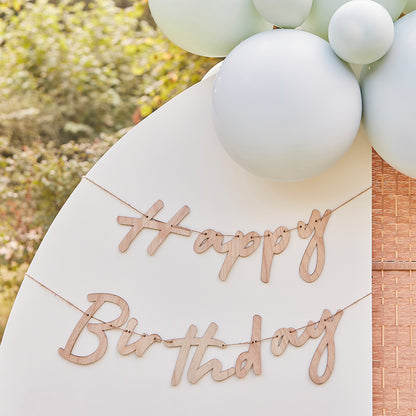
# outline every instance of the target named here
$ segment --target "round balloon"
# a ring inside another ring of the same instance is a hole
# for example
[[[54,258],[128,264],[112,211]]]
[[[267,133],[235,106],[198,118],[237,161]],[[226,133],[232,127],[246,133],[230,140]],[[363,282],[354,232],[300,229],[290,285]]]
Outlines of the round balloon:
[[[336,11],[344,4],[352,0],[314,0],[310,14],[302,26],[306,30],[319,36],[325,39],[328,39],[328,28],[330,20]],[[405,6],[407,0],[374,0],[374,1],[382,5],[390,14],[393,20],[395,20],[399,17]],[[361,0],[354,0],[359,1]]]
[[[224,57],[237,45],[243,40],[259,32],[272,29],[272,25],[262,18],[255,8],[252,0],[149,0],[149,5],[153,18],[160,29],[171,41],[189,52],[200,55],[214,57]]]
[[[376,2],[367,0],[359,0],[346,3],[337,10],[330,21],[328,34],[330,44],[335,53],[342,59],[353,64],[368,64],[376,61],[386,54],[392,43],[394,35],[394,25],[391,16],[385,8]]]
[[[317,175],[331,166],[345,153],[354,140],[360,124],[361,114],[361,95],[358,83],[349,66],[338,59],[327,42],[312,34],[297,30],[283,29],[258,34],[241,43],[225,60],[217,76],[213,91],[213,120],[220,140],[231,157],[244,168],[256,175],[279,181],[298,181]]]
[[[380,156],[395,168],[405,174],[416,178],[416,125],[415,121],[416,107],[416,50],[415,46],[416,32],[416,11],[398,20],[395,25],[395,37],[389,53],[382,59],[364,69],[361,81],[364,110],[364,125],[371,143]]]
[[[405,13],[411,13],[411,12],[416,10],[416,0],[408,0],[404,10]]]
[[[394,21],[398,19],[403,11],[406,5],[407,0],[374,0],[376,1],[384,7],[389,12],[391,16]]]
[[[254,0],[254,4],[259,13],[269,22],[279,27],[286,28],[295,28],[301,25],[307,17],[312,7],[313,0]]]
[[[328,39],[328,29],[329,23],[333,15],[338,8],[351,0],[314,0],[312,8],[310,13],[307,19],[302,25],[303,29],[307,31],[315,34],[325,39]]]

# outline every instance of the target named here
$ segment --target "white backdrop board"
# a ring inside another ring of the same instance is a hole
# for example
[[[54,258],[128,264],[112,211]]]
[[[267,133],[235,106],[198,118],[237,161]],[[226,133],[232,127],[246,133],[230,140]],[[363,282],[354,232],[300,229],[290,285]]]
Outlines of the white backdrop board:
[[[250,340],[253,315],[262,315],[262,337],[271,336],[279,327],[301,327],[311,320],[319,320],[325,307],[335,312],[371,291],[371,192],[366,193],[331,215],[325,234],[326,261],[323,273],[315,283],[306,283],[299,276],[298,267],[309,240],[302,240],[293,232],[286,252],[274,257],[270,282],[266,284],[260,281],[262,246],[251,257],[238,259],[225,282],[217,277],[225,256],[212,250],[197,255],[193,250],[194,237],[169,236],[153,257],[147,254],[147,248],[157,231],[143,230],[126,253],[121,253],[117,247],[130,228],[117,223],[117,216],[138,216],[136,212],[84,179],[75,190],[51,226],[28,271],[30,275],[84,310],[90,306],[86,296],[91,293],[111,293],[123,297],[130,305],[130,314],[139,320],[138,332],[159,333],[165,338],[184,338],[190,324],[195,324],[201,337],[211,322],[218,323],[217,338],[229,343]],[[155,343],[142,358],[120,355],[116,350],[119,333],[108,330],[109,349],[101,360],[86,367],[65,361],[57,352],[64,346],[82,314],[26,277],[15,303],[0,350],[0,401],[3,414],[9,416],[152,414],[191,415],[274,413],[297,415],[312,414],[346,416],[371,414],[371,299],[367,298],[345,312],[335,334],[336,358],[334,373],[324,385],[316,385],[309,379],[308,368],[319,340],[312,340],[301,348],[290,347],[280,358],[271,354],[269,341],[262,343],[262,375],[254,375],[251,371],[243,380],[233,377],[221,383],[213,381],[208,373],[198,384],[189,384],[185,373],[178,387],[170,384],[179,349]],[[209,78],[178,96],[129,132],[91,170],[88,177],[142,211],[146,211],[160,198],[166,205],[156,218],[167,222],[184,204],[192,210],[180,225],[201,230],[211,228],[227,233],[272,230],[281,225],[294,228],[299,220],[308,221],[312,209],[334,208],[371,185],[371,150],[361,132],[350,150],[338,164],[317,178],[298,183],[275,183],[252,176],[234,163],[220,145],[211,121],[211,93],[213,78]],[[204,359],[219,358],[225,369],[235,364],[236,357],[248,346],[236,346],[223,349],[208,349]],[[84,356],[97,347],[96,335],[84,333],[75,351]],[[116,313],[108,308],[107,315]]]

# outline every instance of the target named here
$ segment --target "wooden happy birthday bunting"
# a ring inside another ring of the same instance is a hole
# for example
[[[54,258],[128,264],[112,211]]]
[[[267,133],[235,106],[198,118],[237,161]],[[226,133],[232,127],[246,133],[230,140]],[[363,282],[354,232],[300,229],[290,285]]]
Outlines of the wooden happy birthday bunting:
[[[92,304],[79,320],[71,334],[64,348],[58,350],[61,357],[74,364],[87,365],[97,362],[105,355],[108,346],[107,331],[114,330],[122,331],[117,347],[119,354],[128,355],[134,352],[137,357],[142,357],[148,348],[157,343],[163,342],[166,347],[179,349],[177,360],[174,369],[171,383],[174,387],[180,383],[192,348],[196,348],[187,372],[188,380],[194,385],[210,372],[214,381],[221,382],[235,375],[239,378],[244,378],[251,371],[256,375],[261,375],[262,371],[261,360],[261,343],[265,341],[271,341],[271,353],[276,356],[282,356],[290,343],[295,347],[302,347],[311,339],[321,338],[312,358],[309,370],[309,375],[312,381],[317,384],[323,384],[329,379],[333,371],[335,363],[335,333],[344,310],[340,310],[332,316],[330,311],[325,308],[319,322],[310,322],[304,327],[297,330],[293,328],[279,328],[272,337],[262,339],[261,332],[261,326],[262,318],[257,314],[253,318],[251,341],[234,344],[228,344],[214,337],[218,327],[216,323],[211,323],[202,337],[197,337],[198,328],[194,325],[190,325],[185,337],[166,340],[156,334],[139,334],[135,332],[138,321],[134,318],[129,319],[129,306],[125,300],[115,294],[98,293],[87,295],[88,299]],[[220,360],[215,358],[203,364],[203,359],[207,349],[213,347],[221,349],[227,347],[236,345],[248,346],[248,350],[239,354],[233,367],[224,370]],[[80,334],[86,329],[98,338],[98,345],[95,351],[84,356],[72,354]],[[111,321],[101,321],[94,316],[105,303],[111,303],[120,307],[120,314]],[[319,375],[318,370],[322,358],[326,352],[327,357],[324,373]],[[133,334],[141,336],[137,341],[128,344]],[[93,319],[98,320],[98,323],[89,322]],[[300,329],[304,329],[302,333],[297,335]],[[349,307],[368,296],[353,303]]]
[[[265,283],[269,283],[271,269],[274,256],[284,252],[290,241],[290,230],[286,227],[280,226],[273,232],[266,230],[261,237],[255,230],[245,234],[238,230],[234,236],[226,236],[219,232],[209,228],[199,233],[193,245],[194,253],[201,254],[212,248],[218,253],[226,255],[218,276],[223,282],[227,279],[233,266],[239,258],[246,258],[253,254],[258,248],[263,239],[263,252],[261,270],[261,280]],[[190,212],[190,208],[185,205],[167,223],[154,218],[164,207],[163,201],[158,200],[149,210],[138,218],[121,216],[116,217],[120,225],[132,227],[119,245],[119,250],[123,253],[127,251],[134,240],[145,227],[159,232],[147,249],[149,255],[153,255],[170,234],[190,237],[192,230],[178,225]],[[300,238],[304,239],[311,238],[302,258],[299,269],[300,276],[308,283],[314,282],[322,273],[325,262],[325,256],[324,233],[332,211],[327,209],[322,218],[318,210],[313,210],[309,221],[306,225],[303,221],[299,221],[296,229]],[[316,249],[317,255],[317,261],[312,273],[309,273],[312,255]],[[223,241],[228,237],[228,241]]]

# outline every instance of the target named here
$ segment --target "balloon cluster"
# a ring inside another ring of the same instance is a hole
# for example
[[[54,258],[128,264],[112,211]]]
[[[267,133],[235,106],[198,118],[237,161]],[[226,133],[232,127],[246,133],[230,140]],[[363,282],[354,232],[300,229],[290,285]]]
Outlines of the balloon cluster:
[[[254,174],[278,181],[298,181],[317,175],[328,168],[344,155],[354,140],[362,120],[370,141],[378,153],[395,168],[412,177],[416,176],[416,0],[148,0],[155,21],[168,38],[184,49],[199,55],[227,58],[213,70],[217,74],[213,90],[213,120],[219,138],[229,155],[241,166]],[[349,64],[362,71],[359,82]],[[272,30],[274,25],[282,30]]]

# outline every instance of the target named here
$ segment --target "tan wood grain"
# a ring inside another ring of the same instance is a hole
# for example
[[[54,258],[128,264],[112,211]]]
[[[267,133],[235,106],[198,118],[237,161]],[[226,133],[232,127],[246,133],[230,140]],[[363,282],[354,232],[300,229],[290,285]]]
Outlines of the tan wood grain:
[[[282,253],[287,247],[289,243],[290,239],[290,233],[286,227],[282,226],[276,229],[273,233],[270,231],[266,230],[264,234],[263,251],[262,263],[261,272],[261,279],[264,283],[268,283],[270,280],[270,275],[272,263],[274,256]]]
[[[197,383],[200,379],[210,372],[213,380],[220,382],[227,379],[235,374],[235,368],[233,367],[226,370],[222,370],[222,363],[217,359],[211,359],[206,363],[201,365],[201,362],[208,347],[215,347],[222,348],[225,344],[224,342],[213,338],[218,328],[215,323],[211,323],[208,328],[203,337],[199,338],[197,349],[193,357],[188,370],[188,380],[193,384]]]
[[[240,354],[237,359],[235,368],[236,376],[240,378],[244,378],[252,368],[255,375],[260,375],[262,371],[261,362],[261,328],[262,318],[258,314],[253,317],[252,333],[251,342],[249,346],[249,350]]]
[[[325,322],[325,334],[321,340],[313,356],[309,369],[309,374],[311,379],[314,383],[319,385],[325,383],[330,377],[334,369],[335,361],[335,342],[334,338],[336,329],[343,314],[343,311],[339,311],[331,317],[331,311],[325,310],[323,315]],[[327,349],[327,361],[324,373],[320,376],[318,373],[319,364],[325,351]]]
[[[133,227],[122,240],[119,245],[119,250],[122,252],[126,252],[134,240],[144,228],[158,231],[158,233],[148,247],[147,251],[149,255],[154,255],[157,250],[170,234],[175,234],[187,237],[191,236],[191,230],[178,225],[190,212],[190,208],[187,206],[182,207],[167,223],[153,218],[164,208],[164,204],[161,200],[157,200],[152,206],[144,215],[138,218],[121,216],[117,216],[117,220],[120,225]]]
[[[72,332],[66,344],[65,348],[59,348],[58,353],[65,359],[73,363],[84,365],[95,363],[103,357],[107,349],[108,341],[105,332],[106,331],[121,327],[127,321],[129,314],[129,308],[127,302],[117,295],[101,293],[87,295],[88,301],[93,303],[83,315]],[[95,351],[85,356],[79,356],[72,353],[74,347],[81,333],[85,327],[92,333],[97,335],[99,343]],[[101,306],[106,302],[113,303],[120,307],[121,311],[119,316],[114,320],[107,322],[91,323],[89,322]]]
[[[194,251],[198,254],[204,253],[206,251],[212,246],[217,253],[227,254],[219,273],[219,277],[223,282],[227,279],[232,268],[239,257],[248,257],[256,251],[260,244],[260,237],[258,233],[253,231],[246,234],[240,231],[239,231],[228,241],[224,243],[224,235],[211,229],[208,229],[199,234],[194,244]]]
[[[307,225],[302,221],[298,221],[298,233],[300,238],[304,239],[312,237],[305,251],[299,268],[299,272],[303,280],[309,283],[316,281],[320,276],[323,270],[325,262],[325,253],[324,234],[326,227],[331,215],[331,210],[326,210],[326,211],[322,218],[318,210],[313,210]],[[317,253],[317,258],[315,267],[312,273],[309,272],[311,259],[315,249]]]
[[[123,355],[128,355],[134,352],[138,357],[142,357],[148,348],[155,343],[159,343],[162,342],[162,338],[159,335],[155,334],[148,335],[144,334],[141,338],[134,342],[130,344],[128,344],[138,324],[137,319],[131,318],[128,322],[125,329],[123,331],[118,343],[117,348],[118,352]]]

